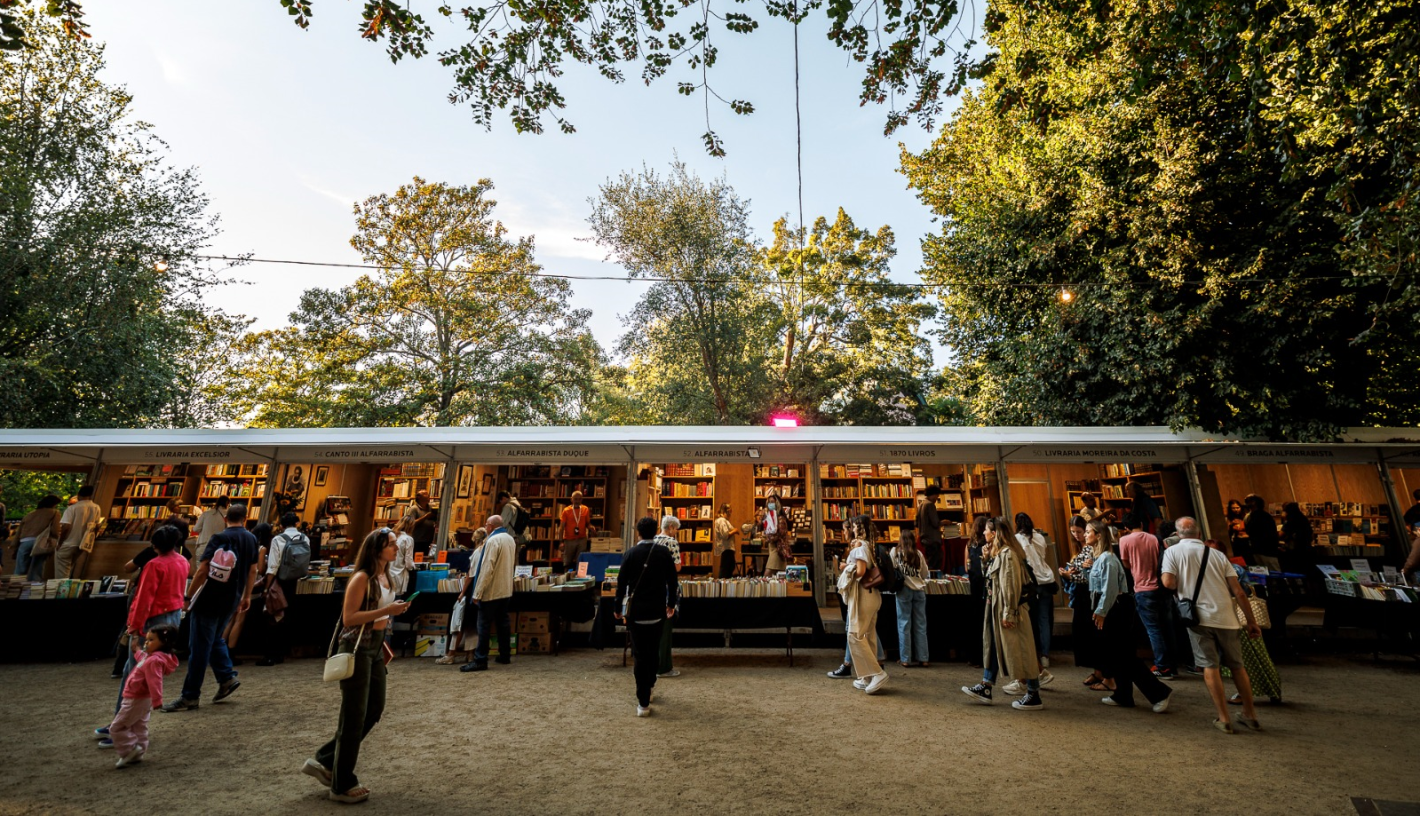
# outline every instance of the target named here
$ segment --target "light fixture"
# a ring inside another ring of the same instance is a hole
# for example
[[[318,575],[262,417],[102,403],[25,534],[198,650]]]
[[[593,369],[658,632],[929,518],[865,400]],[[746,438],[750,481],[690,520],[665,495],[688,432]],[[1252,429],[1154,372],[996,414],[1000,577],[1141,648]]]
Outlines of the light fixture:
[[[169,267],[167,261],[160,259],[153,264],[153,269],[159,273],[163,273],[167,271]]]
[[[1062,287],[1059,292],[1058,295],[1060,302],[1068,304],[1074,300],[1075,296],[1073,292],[1066,287]]]
[[[799,423],[797,417],[790,415],[781,415],[772,416],[772,423],[774,427],[787,428],[791,428],[798,427]]]

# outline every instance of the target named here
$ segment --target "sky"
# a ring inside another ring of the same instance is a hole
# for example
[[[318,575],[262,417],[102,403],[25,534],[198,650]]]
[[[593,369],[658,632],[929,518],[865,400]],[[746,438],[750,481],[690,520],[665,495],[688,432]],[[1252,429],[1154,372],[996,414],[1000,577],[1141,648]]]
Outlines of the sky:
[[[492,179],[497,215],[513,236],[535,235],[538,259],[547,271],[576,275],[623,274],[588,237],[589,201],[609,178],[646,167],[664,172],[677,157],[703,178],[723,177],[751,204],[753,229],[765,241],[780,215],[796,221],[793,31],[781,20],[761,16],[761,29],[750,35],[718,34],[721,55],[711,80],[723,97],[750,100],[757,112],[745,118],[712,104],[710,116],[729,153],[724,159],[706,156],[700,136],[706,130],[704,101],[677,95],[675,82],[695,78],[679,67],[649,87],[635,79],[615,85],[584,66],[570,66],[560,83],[577,133],[518,134],[500,111],[490,131],[474,122],[469,109],[448,103],[452,75],[431,57],[392,64],[382,47],[358,38],[360,3],[317,0],[311,28],[299,30],[275,0],[223,4],[149,0],[85,3],[90,32],[106,49],[106,82],[127,86],[137,115],[168,143],[173,164],[195,169],[221,225],[212,254],[359,264],[350,242],[355,201],[393,190],[415,176],[457,185]],[[894,279],[919,282],[920,240],[935,229],[931,212],[917,200],[898,171],[900,146],[920,152],[934,135],[914,125],[884,137],[885,107],[858,105],[861,67],[825,39],[822,15],[805,22],[799,36],[805,218],[832,217],[842,206],[861,228],[892,227],[897,239]],[[233,271],[236,282],[213,295],[227,311],[255,317],[258,330],[284,325],[304,289],[348,285],[360,271],[248,263]],[[591,330],[608,351],[625,328],[622,321],[646,284],[617,281],[574,281],[574,305],[592,309]],[[431,12],[436,51],[462,42],[458,25]]]

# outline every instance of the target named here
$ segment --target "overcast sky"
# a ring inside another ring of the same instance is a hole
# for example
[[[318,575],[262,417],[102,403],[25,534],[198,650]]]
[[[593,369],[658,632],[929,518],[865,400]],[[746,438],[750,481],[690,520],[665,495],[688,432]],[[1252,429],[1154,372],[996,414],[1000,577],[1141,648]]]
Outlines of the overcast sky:
[[[141,3],[89,3],[85,11],[95,40],[106,44],[107,81],[128,86],[137,112],[170,146],[175,164],[195,167],[222,225],[213,253],[354,264],[361,260],[350,247],[354,201],[394,189],[414,177],[465,185],[487,176],[495,182],[496,213],[514,235],[535,235],[538,259],[548,271],[580,275],[621,274],[587,238],[588,201],[607,178],[645,165],[663,171],[677,155],[702,177],[724,176],[752,205],[754,229],[764,239],[779,216],[796,220],[792,32],[782,20],[761,19],[760,31],[748,36],[720,34],[721,59],[711,79],[725,97],[748,99],[758,111],[740,118],[721,106],[711,106],[712,122],[726,142],[727,158],[708,158],[699,139],[705,128],[703,101],[676,94],[675,81],[692,78],[680,69],[648,88],[637,80],[616,86],[579,66],[571,66],[561,84],[577,134],[517,134],[500,112],[491,131],[474,124],[468,109],[448,103],[451,75],[432,58],[391,64],[382,47],[358,38],[359,3],[318,0],[311,29],[299,30],[275,0],[220,4],[149,0]],[[897,236],[896,280],[918,281],[921,238],[934,228],[929,211],[912,194],[898,170],[899,142],[916,151],[930,144],[931,134],[914,126],[883,137],[884,107],[857,105],[861,69],[824,38],[819,14],[800,33],[805,217],[832,216],[842,205],[862,228],[890,225]],[[257,317],[259,329],[282,325],[305,288],[346,285],[359,271],[251,264],[237,271],[250,285],[229,287],[219,294],[228,310]],[[608,350],[624,329],[621,320],[645,284],[589,281],[575,283],[577,305],[593,309],[592,330]],[[462,42],[457,25],[434,14],[435,50]]]

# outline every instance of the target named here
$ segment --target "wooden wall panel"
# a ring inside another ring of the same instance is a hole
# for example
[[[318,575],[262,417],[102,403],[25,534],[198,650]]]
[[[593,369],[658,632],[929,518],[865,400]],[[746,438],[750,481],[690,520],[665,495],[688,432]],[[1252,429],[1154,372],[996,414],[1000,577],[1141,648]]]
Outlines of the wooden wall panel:
[[[1290,476],[1293,493],[1292,501],[1305,502],[1334,502],[1339,500],[1336,482],[1330,465],[1312,464],[1295,464],[1286,466]],[[1262,496],[1270,503],[1285,503],[1288,499],[1274,498],[1264,492]]]
[[[1337,500],[1341,501],[1383,505],[1388,505],[1388,501],[1376,467],[1368,464],[1338,464],[1333,467],[1336,485],[1339,491]],[[1409,506],[1402,496],[1402,506]]]
[[[716,466],[714,511],[718,513],[720,504],[729,503],[731,507],[730,519],[737,527],[745,523],[753,521],[755,512],[754,497],[753,465],[748,463],[721,463]],[[807,465],[798,465],[801,473],[806,473]]]
[[[1049,466],[1044,464],[1028,463],[1010,463],[1007,467],[1008,473],[1011,479],[1034,480],[1043,480],[1049,478]]]
[[[1392,468],[1391,472],[1398,498],[1402,507],[1407,508],[1415,501],[1414,492],[1420,489],[1420,469],[1414,468]]]

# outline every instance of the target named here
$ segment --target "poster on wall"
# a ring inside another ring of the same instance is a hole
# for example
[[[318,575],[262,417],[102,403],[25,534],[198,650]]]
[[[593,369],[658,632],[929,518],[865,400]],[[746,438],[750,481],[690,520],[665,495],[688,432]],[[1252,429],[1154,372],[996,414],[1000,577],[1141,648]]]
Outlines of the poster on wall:
[[[466,499],[470,497],[472,490],[472,485],[474,473],[474,467],[471,465],[461,465],[459,468],[457,484],[456,498],[461,499]]]
[[[288,508],[297,512],[304,512],[306,504],[306,485],[304,469],[301,465],[292,465],[288,473],[287,481],[280,497],[282,504]]]
[[[313,483],[315,487],[324,487],[327,483],[329,472],[329,466],[324,465],[316,466],[314,481]]]

